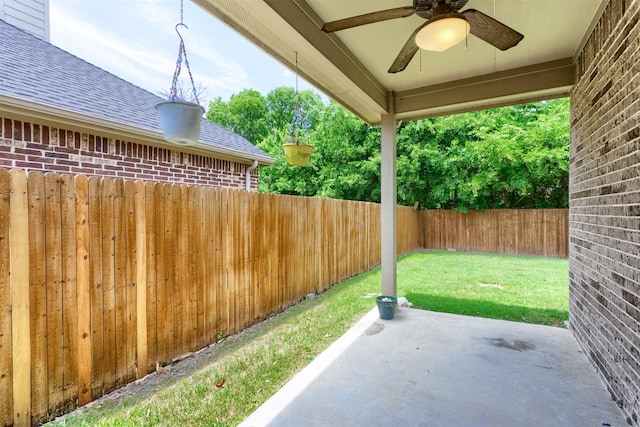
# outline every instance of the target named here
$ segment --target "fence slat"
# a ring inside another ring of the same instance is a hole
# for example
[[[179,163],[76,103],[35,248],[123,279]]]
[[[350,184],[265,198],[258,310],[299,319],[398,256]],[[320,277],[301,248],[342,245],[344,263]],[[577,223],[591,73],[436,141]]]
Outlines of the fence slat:
[[[13,169],[10,173],[10,209],[9,213],[10,275],[11,323],[13,381],[13,423],[17,426],[29,426],[31,422],[31,406],[30,371],[31,367],[30,342],[29,271],[29,242],[25,237],[29,234],[28,210],[27,178],[25,172]]]
[[[137,369],[138,361],[137,357],[138,337],[138,323],[137,319],[138,313],[138,305],[137,301],[138,293],[137,267],[138,263],[137,252],[138,244],[136,201],[137,197],[144,198],[144,193],[139,195],[136,190],[136,183],[132,181],[125,181],[124,186],[125,237],[125,268],[126,309],[125,313],[126,355],[125,384],[137,379]]]
[[[91,401],[91,374],[92,370],[91,347],[91,292],[89,258],[89,183],[87,177],[80,175],[75,177],[76,199],[76,270],[77,292],[77,307],[78,327],[77,331],[78,353],[77,373],[78,377],[78,406],[83,406]]]
[[[184,248],[182,253],[183,277],[182,289],[184,294],[183,299],[185,306],[183,316],[184,321],[183,328],[184,343],[183,348],[184,353],[198,350],[195,346],[197,327],[196,280],[196,274],[195,267],[198,255],[197,251],[196,226],[196,210],[198,209],[196,199],[196,188],[193,186],[185,187],[185,196],[183,199],[183,210],[184,214],[183,223],[184,232],[181,246]]]
[[[204,291],[203,289],[204,335],[204,340],[206,344],[210,344],[216,341],[217,336],[216,323],[215,288],[216,258],[215,238],[214,234],[217,230],[214,229],[214,205],[215,197],[213,188],[204,188],[203,216],[204,226],[203,230],[204,250],[203,254],[204,260],[202,264],[203,283]]]
[[[47,339],[48,359],[47,365],[48,381],[49,413],[58,414],[64,401],[63,388],[63,277],[62,257],[61,180],[59,175],[48,172],[45,176],[45,222],[46,226],[45,235],[47,295],[47,307],[46,311],[47,321]]]
[[[134,277],[136,288],[136,304],[135,308],[136,320],[135,328],[137,333],[135,347],[136,351],[133,356],[136,358],[135,363],[137,367],[135,374],[136,379],[140,379],[147,375],[148,344],[147,325],[148,320],[147,311],[147,249],[148,245],[146,225],[146,196],[145,183],[138,180],[135,184],[135,196],[134,200],[135,206],[135,268]]]
[[[152,368],[155,372],[156,364],[163,365],[170,361],[168,348],[167,317],[168,306],[167,295],[167,279],[165,267],[166,263],[166,237],[168,224],[165,223],[167,205],[170,201],[171,195],[169,185],[163,184],[156,184],[155,188],[156,206],[155,214],[156,228],[156,275],[156,314],[157,318],[156,329],[157,357]]]
[[[159,267],[165,269],[165,283],[164,285],[165,297],[164,301],[166,306],[164,312],[164,320],[160,324],[164,326],[165,358],[162,362],[169,363],[175,356],[177,335],[179,330],[179,318],[175,319],[176,310],[179,310],[179,294],[176,295],[175,288],[176,277],[180,272],[178,271],[179,263],[176,263],[177,253],[177,242],[180,238],[179,234],[180,228],[177,222],[175,210],[180,189],[178,185],[174,187],[167,185],[165,187],[165,220],[164,249],[166,252],[164,256],[165,263]]]
[[[162,229],[156,222],[155,209],[156,203],[156,184],[148,182],[144,184],[145,192],[145,208],[144,212],[140,211],[139,214],[144,216],[146,240],[146,270],[146,334],[147,340],[146,349],[147,353],[146,362],[142,361],[139,367],[139,372],[146,363],[145,374],[152,373],[155,369],[157,359],[157,277],[158,269],[156,268],[157,262],[157,251],[156,247],[158,236],[158,231]]]
[[[104,178],[102,182],[102,198],[101,202],[102,216],[102,285],[103,293],[102,297],[103,307],[103,386],[105,394],[115,389],[117,367],[116,344],[116,308],[115,253],[116,249],[115,244],[116,239],[115,228],[115,207],[116,187],[113,179]]]
[[[222,261],[220,267],[222,275],[218,296],[220,303],[219,309],[220,315],[220,327],[226,334],[230,334],[234,332],[233,313],[233,307],[235,294],[231,288],[235,281],[231,283],[232,279],[230,271],[233,254],[232,250],[233,246],[232,232],[233,222],[232,214],[230,211],[230,198],[228,189],[224,189],[220,191],[220,226],[219,230],[223,238],[221,251]]]
[[[102,233],[102,180],[93,176],[89,181],[89,273],[91,310],[91,394],[92,399],[102,396],[104,392],[104,309],[102,267],[103,260],[102,251],[103,244]]]
[[[213,332],[217,337],[219,332],[224,335],[228,334],[228,331],[222,323],[222,309],[224,278],[223,264],[224,254],[223,240],[222,217],[221,189],[210,189],[212,193],[211,218],[212,229],[210,239],[211,250],[213,255],[210,276],[210,296],[212,300],[210,309],[213,311],[212,322]]]
[[[62,351],[63,363],[62,373],[63,377],[63,406],[61,410],[65,412],[75,409],[78,392],[78,347],[77,332],[78,328],[76,247],[76,198],[74,180],[71,175],[60,175],[61,199],[61,217],[62,285],[63,347]]]
[[[126,216],[124,198],[124,182],[121,180],[115,180],[115,191],[113,201],[114,223],[114,258],[114,265],[115,315],[115,389],[119,388],[126,384],[127,366],[127,321],[126,317],[127,313],[127,293],[126,270],[127,261],[126,252]]]
[[[31,414],[36,419],[47,415],[49,410],[48,389],[47,381],[48,377],[47,360],[47,318],[46,314],[47,304],[46,254],[45,247],[45,196],[44,175],[38,172],[33,172],[28,175],[29,212],[30,290],[31,324],[31,391],[32,401]]]
[[[202,348],[209,343],[204,340],[204,284],[206,256],[204,240],[204,189],[199,185],[198,187],[191,187],[195,189],[194,220],[194,225],[193,236],[195,251],[195,257],[190,257],[191,263],[191,268],[193,268],[192,276],[195,284],[195,293],[192,297],[192,301],[195,311],[195,320],[196,324],[192,326],[195,336],[195,342],[192,344],[191,351],[196,351]]]
[[[13,423],[13,382],[11,318],[12,313],[11,306],[10,270],[9,266],[10,254],[10,176],[8,170],[0,169],[0,408],[6,408],[6,410],[0,410],[0,425],[9,425]]]
[[[190,351],[191,343],[194,338],[192,332],[191,303],[191,297],[193,282],[191,275],[192,271],[190,267],[193,247],[192,234],[193,217],[191,195],[188,186],[180,186],[181,192],[180,204],[178,210],[181,216],[180,220],[181,234],[181,238],[179,242],[179,258],[177,261],[181,266],[181,273],[178,279],[178,291],[180,292],[181,306],[180,320],[181,324],[179,352],[175,355],[185,354]]]

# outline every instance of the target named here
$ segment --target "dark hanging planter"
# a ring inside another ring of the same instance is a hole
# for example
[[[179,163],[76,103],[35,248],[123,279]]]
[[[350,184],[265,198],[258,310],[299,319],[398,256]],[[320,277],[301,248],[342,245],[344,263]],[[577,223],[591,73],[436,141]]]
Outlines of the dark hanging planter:
[[[171,88],[167,96],[168,100],[157,103],[155,107],[159,115],[160,127],[166,140],[173,143],[181,145],[189,145],[197,143],[200,137],[202,116],[206,110],[199,103],[197,90],[196,90],[189,64],[183,39],[178,29],[179,25],[188,28],[182,21],[182,14],[181,13],[181,22],[175,25],[175,29],[180,39],[179,52]],[[181,71],[181,67],[183,56],[191,82],[192,90],[192,95],[187,93],[178,82],[178,78]]]

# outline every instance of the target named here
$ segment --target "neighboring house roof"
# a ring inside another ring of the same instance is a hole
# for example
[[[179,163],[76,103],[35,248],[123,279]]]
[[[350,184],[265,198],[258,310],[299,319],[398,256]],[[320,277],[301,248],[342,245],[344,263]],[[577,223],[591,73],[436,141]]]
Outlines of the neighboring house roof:
[[[11,99],[23,100],[34,104],[54,107],[55,111],[69,111],[93,119],[104,120],[107,126],[117,123],[138,129],[147,136],[162,138],[155,105],[163,99],[75,56],[0,19],[0,105]],[[228,157],[236,157],[249,160],[257,160],[262,164],[270,164],[276,161],[241,136],[203,118],[201,135],[198,147],[216,153],[221,153]]]

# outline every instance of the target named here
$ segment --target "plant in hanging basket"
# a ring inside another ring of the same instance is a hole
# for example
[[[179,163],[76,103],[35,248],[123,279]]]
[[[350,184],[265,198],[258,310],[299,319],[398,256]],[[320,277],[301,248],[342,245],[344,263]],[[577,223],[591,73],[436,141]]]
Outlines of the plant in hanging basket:
[[[159,115],[160,127],[163,133],[165,139],[176,144],[187,145],[196,143],[200,137],[202,116],[206,110],[199,104],[198,95],[191,73],[187,57],[183,39],[178,30],[179,26],[187,27],[182,22],[176,25],[176,31],[180,38],[179,52],[175,70],[170,91],[165,96],[168,100],[157,103],[155,107]],[[184,55],[185,64],[188,70],[192,88],[192,94],[184,90],[178,82],[178,78],[180,73],[183,55]]]
[[[308,132],[310,127],[310,121],[307,115],[305,115],[299,102],[298,85],[298,54],[296,51],[295,60],[296,82],[295,98],[296,104],[293,114],[291,126],[289,132],[289,142],[283,145],[286,160],[289,165],[296,166],[304,166],[309,162],[313,148],[311,145],[300,143],[301,134],[308,136]]]
[[[310,145],[305,144],[301,144],[297,141],[283,144],[283,146],[287,163],[293,166],[304,166],[310,161],[311,154],[313,147]]]
[[[306,134],[310,126],[308,118],[304,114],[300,105],[297,105],[294,111],[290,132],[289,142],[284,144],[283,146],[287,163],[293,166],[305,166],[309,161],[313,147],[310,145],[300,143],[301,131],[304,136]]]
[[[201,118],[205,111],[203,107],[197,103],[197,96],[190,97],[182,90],[181,86],[176,86],[173,91],[166,96],[167,100],[156,104],[155,108],[158,111],[161,129],[166,140],[177,144],[184,145],[194,144],[198,141],[201,130]]]

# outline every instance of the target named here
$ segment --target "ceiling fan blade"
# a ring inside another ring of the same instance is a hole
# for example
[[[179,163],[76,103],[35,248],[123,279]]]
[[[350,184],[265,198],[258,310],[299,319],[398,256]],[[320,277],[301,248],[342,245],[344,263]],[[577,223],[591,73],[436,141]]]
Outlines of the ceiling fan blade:
[[[502,23],[474,9],[470,9],[462,12],[469,23],[470,27],[470,33],[499,49],[504,51],[518,44],[525,36]]]
[[[458,11],[463,8],[467,4],[469,0],[453,0],[451,4],[452,8],[456,11]]]
[[[407,66],[415,55],[419,48],[415,42],[415,38],[417,33],[426,25],[426,23],[423,25],[418,27],[411,35],[401,50],[391,66],[388,71],[388,73],[397,73],[403,71]]]
[[[341,30],[382,21],[411,16],[414,12],[414,8],[411,6],[405,6],[407,7],[402,7],[375,12],[352,17],[325,23],[322,28],[325,33],[329,33]]]

